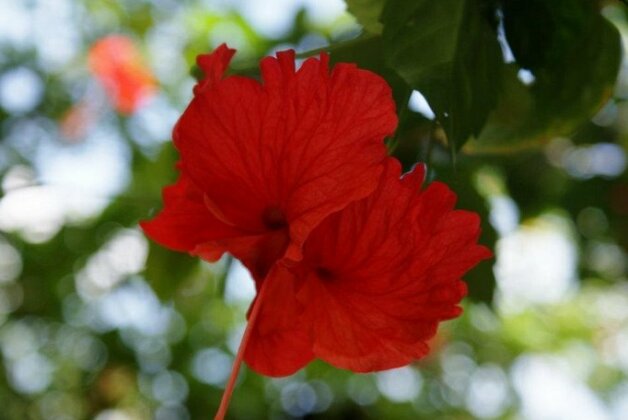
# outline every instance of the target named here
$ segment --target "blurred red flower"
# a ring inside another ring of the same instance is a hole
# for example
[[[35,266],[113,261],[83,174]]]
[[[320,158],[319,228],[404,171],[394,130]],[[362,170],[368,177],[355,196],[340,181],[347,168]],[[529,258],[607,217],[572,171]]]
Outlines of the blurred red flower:
[[[440,321],[458,316],[462,312],[458,304],[467,291],[461,276],[479,262],[491,256],[491,251],[477,243],[480,232],[480,220],[476,213],[453,209],[457,197],[444,183],[434,182],[421,191],[424,175],[423,165],[400,178],[400,164],[390,157],[378,187],[373,194],[330,216],[312,231],[304,246],[304,257],[299,263],[288,267],[278,264],[265,280],[265,297],[249,340],[244,359],[251,368],[266,375],[281,376],[292,374],[317,357],[337,367],[362,372],[388,369],[405,365],[428,354],[427,341],[434,336]]]
[[[370,194],[376,188],[386,156],[384,138],[393,133],[397,122],[391,90],[381,77],[350,64],[338,64],[330,73],[327,55],[306,60],[299,70],[295,69],[294,51],[279,52],[277,58],[265,57],[261,63],[262,82],[239,76],[222,77],[235,51],[222,45],[211,54],[198,57],[198,63],[207,76],[195,88],[195,96],[174,129],[174,142],[181,155],[179,182],[164,191],[164,210],[152,221],[143,223],[142,227],[149,237],[170,248],[189,252],[210,261],[216,260],[227,251],[243,261],[259,283],[275,262],[283,258],[293,261],[301,260],[301,247],[311,230],[329,215]]]
[[[156,91],[156,82],[151,71],[146,65],[140,53],[131,39],[121,35],[111,35],[100,39],[91,46],[88,55],[88,65],[90,70],[103,86],[107,95],[115,108],[120,112],[126,114],[132,113],[149,97]]]

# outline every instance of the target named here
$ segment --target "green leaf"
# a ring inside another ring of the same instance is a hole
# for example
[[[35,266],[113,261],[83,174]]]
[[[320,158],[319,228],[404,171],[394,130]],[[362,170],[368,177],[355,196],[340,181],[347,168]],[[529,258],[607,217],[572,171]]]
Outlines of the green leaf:
[[[583,30],[591,21],[590,16],[596,14],[595,4],[589,0],[511,0],[503,2],[502,8],[505,33],[510,47],[519,65],[524,68],[534,71],[563,62],[571,47],[577,43]]]
[[[349,12],[356,17],[357,21],[362,25],[365,30],[371,33],[378,34],[382,32],[383,27],[379,20],[385,1],[383,0],[346,0],[347,7]]]
[[[526,86],[517,77],[518,67],[513,64],[502,69],[499,105],[490,116],[486,125],[478,137],[466,144],[464,151],[468,153],[507,153],[540,146],[552,138],[571,134],[592,117],[611,97],[621,61],[621,47],[620,36],[616,28],[596,12],[588,15],[588,21],[583,23],[578,37],[564,36],[571,44],[562,46],[565,52],[548,54],[548,62],[537,61],[525,55],[525,62],[534,67],[536,80],[532,85]],[[547,48],[557,49],[551,45]]]
[[[496,105],[499,74],[503,61],[495,31],[483,10],[481,0],[441,0],[437,1],[423,0],[414,1],[398,0],[389,0],[384,9],[382,18],[386,57],[388,64],[398,72],[412,88],[421,91],[426,98],[446,132],[451,145],[458,149],[469,137],[479,134],[490,112]]]
[[[173,299],[177,290],[194,271],[198,266],[198,259],[181,252],[173,252],[151,241],[150,244],[149,253],[144,274],[151,287],[162,301],[167,301]]]

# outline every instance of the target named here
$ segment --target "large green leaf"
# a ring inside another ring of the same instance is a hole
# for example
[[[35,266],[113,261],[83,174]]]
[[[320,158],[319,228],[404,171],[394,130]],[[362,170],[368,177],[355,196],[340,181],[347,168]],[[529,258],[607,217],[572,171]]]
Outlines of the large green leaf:
[[[556,65],[563,62],[571,47],[579,41],[584,28],[591,23],[590,17],[596,13],[595,3],[589,0],[508,0],[503,2],[502,8],[505,33],[510,47],[519,65],[524,68],[534,71]]]
[[[499,74],[503,61],[495,30],[483,10],[483,3],[478,0],[441,0],[437,1],[423,0],[412,1],[400,0],[389,0],[384,8],[381,19],[384,26],[383,36],[388,64],[398,72],[412,88],[421,91],[428,101],[446,132],[451,145],[459,148],[471,136],[479,134],[490,112],[496,106]]]
[[[581,26],[576,38],[572,31],[567,35],[548,37],[556,42],[566,42],[561,52],[551,43],[547,45],[553,52],[537,52],[543,59],[535,59],[532,52],[520,46],[518,54],[528,66],[534,68],[535,82],[526,87],[517,77],[518,66],[513,65],[502,68],[499,104],[479,136],[465,145],[465,151],[471,153],[489,153],[512,152],[541,145],[553,137],[569,135],[592,117],[611,97],[621,59],[621,48],[619,32],[608,21],[595,12],[589,12],[585,21],[579,20]],[[534,45],[533,41],[519,41],[520,45]],[[571,17],[575,11],[565,11]],[[569,22],[575,21],[569,17]],[[562,33],[567,30],[558,30]]]
[[[371,33],[378,34],[382,33],[383,26],[379,20],[385,1],[383,0],[346,0],[348,11],[355,16],[359,23],[363,26],[365,30]]]

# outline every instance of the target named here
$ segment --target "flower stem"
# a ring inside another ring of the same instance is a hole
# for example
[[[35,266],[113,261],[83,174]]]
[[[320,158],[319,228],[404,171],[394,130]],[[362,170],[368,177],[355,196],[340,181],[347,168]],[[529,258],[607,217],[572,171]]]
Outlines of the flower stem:
[[[264,295],[266,289],[265,284],[269,280],[268,276],[266,280],[261,283],[259,292],[254,301],[243,337],[242,338],[237,354],[233,364],[231,373],[227,384],[222,396],[221,402],[218,410],[213,420],[223,420],[226,414],[238,375],[251,333],[255,325],[262,303]]]
[[[318,48],[302,52],[296,54],[296,58],[303,59],[325,52],[333,53],[335,51],[341,50],[345,48],[349,48],[372,40],[373,39],[378,37],[378,35],[364,34],[356,38],[336,43],[320,48]],[[254,75],[259,73],[259,60],[257,59],[233,65],[231,67],[231,72],[242,75]]]

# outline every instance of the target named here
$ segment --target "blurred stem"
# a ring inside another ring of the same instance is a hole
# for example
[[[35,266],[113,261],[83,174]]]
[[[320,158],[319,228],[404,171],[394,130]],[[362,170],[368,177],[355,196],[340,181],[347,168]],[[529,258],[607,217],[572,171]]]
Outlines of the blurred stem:
[[[427,143],[426,153],[424,161],[426,166],[427,171],[425,175],[428,180],[430,179],[430,175],[432,172],[431,162],[432,160],[432,153],[434,141],[433,134],[433,128],[430,132],[430,135],[428,139],[428,145]]]
[[[268,275],[261,285],[259,292],[254,301],[243,337],[240,344],[236,357],[233,364],[232,369],[227,385],[223,394],[219,408],[213,420],[223,420],[227,412],[229,404],[243,359],[251,333],[255,325],[262,303],[264,299],[265,291],[267,288],[266,283],[271,279]]]
[[[331,53],[338,50],[346,48],[351,48],[362,43],[365,43],[378,36],[378,35],[367,33],[355,38],[346,41],[330,45],[325,47],[319,48],[296,54],[296,58],[307,58],[311,56],[316,55],[322,52],[327,52]]]
[[[218,295],[224,299],[225,297],[227,278],[228,280],[229,273],[233,263],[233,257],[229,254],[225,254],[225,258],[226,258],[224,270],[221,274],[218,280]]]
[[[84,189],[71,188],[66,185],[61,184],[49,183],[43,182],[39,180],[35,180],[15,186],[12,186],[5,191],[3,195],[8,195],[14,192],[31,188],[46,187],[50,187],[62,189],[67,189],[67,193],[74,192],[80,192],[85,197],[94,199],[111,200],[117,200],[129,202],[135,202],[132,204],[144,207],[152,204],[156,201],[154,197],[147,195],[137,195],[121,193],[117,194],[106,194],[94,193],[91,191]]]
[[[398,124],[397,129],[394,135],[388,143],[387,146],[388,151],[388,155],[393,156],[396,150],[399,145],[400,139],[401,126],[404,124],[408,110],[408,106],[406,105],[399,110],[398,120]],[[409,100],[409,94],[407,98]],[[407,103],[407,99],[405,102]]]
[[[334,53],[332,52],[346,48],[351,48],[356,45],[370,41],[370,40],[378,35],[364,34],[356,38],[335,44],[331,44],[325,47],[310,50],[296,54],[296,58],[301,59],[306,58],[325,52]],[[259,72],[259,59],[254,61],[250,61],[238,66],[232,66],[232,70],[234,73],[247,75],[251,74],[255,74]]]

